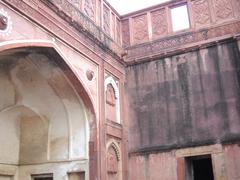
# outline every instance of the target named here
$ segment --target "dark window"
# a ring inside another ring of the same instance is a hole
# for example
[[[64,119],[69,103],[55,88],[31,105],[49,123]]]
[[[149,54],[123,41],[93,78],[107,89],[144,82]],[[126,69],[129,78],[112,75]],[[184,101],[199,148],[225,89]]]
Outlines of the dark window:
[[[186,158],[187,168],[186,167],[187,173],[186,171],[187,178],[185,179],[190,180],[214,180],[213,170],[212,165],[212,160],[210,155],[205,155],[207,156],[198,156],[190,157]]]
[[[32,175],[32,180],[53,180],[53,175],[51,174],[40,174],[42,175],[38,174],[40,175]]]

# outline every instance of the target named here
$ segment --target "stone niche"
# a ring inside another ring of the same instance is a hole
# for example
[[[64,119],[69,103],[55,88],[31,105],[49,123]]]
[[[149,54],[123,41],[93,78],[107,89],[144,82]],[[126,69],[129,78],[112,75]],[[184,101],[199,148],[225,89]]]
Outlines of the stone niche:
[[[105,91],[106,101],[105,105],[106,111],[105,110],[107,120],[115,122],[120,123],[120,113],[119,90],[117,82],[116,82],[112,76],[108,76],[105,80]]]
[[[120,180],[122,179],[121,164],[120,149],[118,145],[115,141],[109,141],[107,148],[107,180]]]
[[[69,172],[86,171],[86,178],[88,175],[88,143],[89,131],[86,110],[81,98],[80,98],[75,89],[68,79],[60,65],[54,61],[55,57],[51,55],[48,51],[38,48],[30,49],[17,49],[1,53],[0,58],[0,140],[1,147],[0,150],[0,180],[16,179],[29,179],[35,175],[41,179],[41,174],[51,173],[55,179],[63,179]]]

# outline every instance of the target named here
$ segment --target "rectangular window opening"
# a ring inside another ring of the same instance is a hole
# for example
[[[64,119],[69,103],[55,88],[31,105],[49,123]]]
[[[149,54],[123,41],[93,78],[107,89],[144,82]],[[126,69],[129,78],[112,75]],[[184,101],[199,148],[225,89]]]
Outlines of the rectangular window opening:
[[[13,180],[13,176],[9,175],[4,175],[0,174],[0,180]]]
[[[53,174],[39,174],[37,175],[32,175],[32,180],[53,180]]]
[[[85,180],[85,172],[69,172],[68,175],[68,180]]]
[[[183,30],[191,28],[190,27],[189,17],[188,10],[186,3],[185,5],[183,5],[176,7],[171,8],[171,12],[172,26],[174,32]]]
[[[205,155],[203,156],[197,156],[187,157],[186,160],[186,180],[214,180],[214,177],[212,163],[211,155]]]

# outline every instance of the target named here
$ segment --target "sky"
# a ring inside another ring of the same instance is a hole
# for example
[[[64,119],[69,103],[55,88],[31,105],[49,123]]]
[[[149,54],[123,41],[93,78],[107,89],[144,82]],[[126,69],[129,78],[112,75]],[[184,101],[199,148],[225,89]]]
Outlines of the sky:
[[[120,15],[122,15],[135,11],[152,6],[158,4],[168,1],[170,0],[107,0],[117,11]]]

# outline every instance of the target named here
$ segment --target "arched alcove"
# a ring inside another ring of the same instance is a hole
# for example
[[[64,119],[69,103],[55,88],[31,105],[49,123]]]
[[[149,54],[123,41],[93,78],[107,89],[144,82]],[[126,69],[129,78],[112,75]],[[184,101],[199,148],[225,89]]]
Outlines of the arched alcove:
[[[112,121],[116,121],[114,122],[120,123],[120,104],[119,93],[119,89],[117,84],[115,80],[110,76],[105,79],[105,83],[106,101],[105,105],[106,113],[106,119]]]
[[[0,153],[1,154],[0,161],[2,162],[6,162],[18,164],[22,164],[30,162],[30,163],[46,161],[47,160],[48,142],[48,136],[49,122],[31,109],[23,105],[15,105],[9,107],[5,109],[0,112],[0,133],[1,131],[0,142],[1,146]]]
[[[15,47],[17,48],[6,49],[0,52],[0,83],[4,85],[0,87],[0,112],[1,136],[0,141],[1,145],[0,156],[0,164],[8,164],[17,168],[19,167],[19,179],[25,179],[30,177],[34,168],[34,174],[43,173],[53,173],[57,179],[63,178],[69,172],[79,170],[86,172],[86,178],[89,179],[89,171],[93,168],[89,156],[96,158],[96,154],[89,154],[89,142],[96,144],[96,137],[95,112],[91,98],[81,82],[75,75],[71,68],[53,47]],[[55,163],[54,166],[49,167],[48,163]],[[7,142],[3,137],[9,138]]]
[[[118,144],[115,140],[110,140],[107,145],[107,180],[122,180],[122,167],[121,152],[120,148]]]

